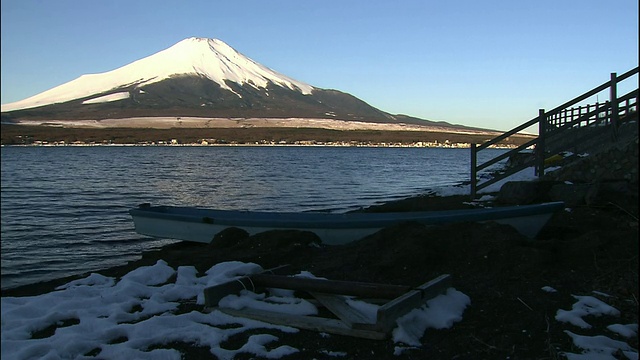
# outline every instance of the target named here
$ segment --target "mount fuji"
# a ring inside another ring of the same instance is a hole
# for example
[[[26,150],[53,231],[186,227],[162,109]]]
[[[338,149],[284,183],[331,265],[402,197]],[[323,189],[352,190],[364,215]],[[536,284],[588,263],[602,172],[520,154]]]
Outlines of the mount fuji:
[[[76,79],[26,99],[1,106],[2,122],[17,122],[23,120],[87,120],[124,119],[138,117],[188,117],[241,119],[254,118],[285,118],[324,119],[380,123],[405,123],[429,126],[460,126],[386,113],[349,94],[336,90],[318,88],[277,72],[246,57],[222,41],[215,39],[191,37],[181,41],[170,47],[157,53],[108,72],[83,75]]]

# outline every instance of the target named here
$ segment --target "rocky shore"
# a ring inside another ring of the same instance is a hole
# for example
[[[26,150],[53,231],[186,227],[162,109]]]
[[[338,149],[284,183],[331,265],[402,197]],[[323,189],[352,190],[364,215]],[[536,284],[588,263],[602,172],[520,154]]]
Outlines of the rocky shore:
[[[572,326],[553,320],[557,310],[570,308],[574,300],[571,295],[609,294],[606,300],[622,312],[618,323],[638,323],[638,196],[629,188],[604,187],[590,203],[578,204],[556,214],[533,242],[524,238],[512,228],[491,223],[468,223],[433,227],[411,224],[390,228],[356,242],[342,246],[308,246],[319,241],[313,233],[273,231],[248,237],[244,233],[231,231],[221,234],[221,240],[211,245],[182,242],[142,254],[141,259],[126,265],[100,271],[103,275],[117,278],[141,266],[152,265],[161,259],[173,267],[189,265],[203,273],[216,263],[233,260],[256,263],[266,268],[289,264],[292,271],[309,271],[318,276],[335,279],[416,286],[442,274],[451,274],[453,287],[471,297],[471,306],[466,309],[463,320],[450,329],[427,331],[423,339],[424,347],[399,356],[393,355],[394,343],[337,336],[325,339],[318,333],[304,330],[294,334],[276,334],[284,343],[302,350],[291,358],[321,358],[318,351],[329,348],[347,353],[346,358],[423,358],[446,359],[512,358],[525,359],[557,358],[561,351],[576,350],[565,330],[571,330]],[[367,211],[451,209],[471,206],[465,196],[442,197],[423,196],[390,203]],[[73,277],[3,291],[2,296],[25,296],[41,294],[78,277]],[[202,358],[206,352],[188,344],[174,344],[187,359]],[[558,291],[551,296],[540,289],[551,286]],[[587,332],[594,335],[603,331],[604,321],[599,327]],[[637,350],[637,337],[628,343]],[[250,333],[235,339],[241,344]],[[183,311],[198,309],[192,303]],[[498,193],[495,202],[501,201]]]

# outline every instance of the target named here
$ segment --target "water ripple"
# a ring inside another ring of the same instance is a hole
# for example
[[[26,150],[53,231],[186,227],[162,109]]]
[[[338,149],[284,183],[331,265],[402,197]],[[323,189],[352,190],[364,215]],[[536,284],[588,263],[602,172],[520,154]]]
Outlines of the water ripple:
[[[135,233],[128,210],[142,203],[265,211],[322,211],[343,212],[378,203],[422,193],[434,187],[467,181],[469,165],[469,151],[462,149],[287,147],[2,147],[1,202],[2,289],[123,264],[139,257],[142,252],[176,241],[144,237]]]

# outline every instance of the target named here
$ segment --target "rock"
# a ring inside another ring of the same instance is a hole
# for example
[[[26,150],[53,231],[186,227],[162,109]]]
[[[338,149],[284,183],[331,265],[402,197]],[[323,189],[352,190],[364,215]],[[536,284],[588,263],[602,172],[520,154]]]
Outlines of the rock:
[[[535,155],[534,153],[526,152],[516,152],[509,156],[506,165],[507,168],[511,168],[523,165],[532,161],[535,160]]]
[[[567,207],[571,207],[581,205],[590,204],[594,203],[598,193],[598,184],[574,184],[560,183],[562,184],[557,184],[552,187],[549,192],[549,199],[553,201],[563,201]]]
[[[607,142],[601,145],[599,149],[592,149],[596,152],[587,156],[580,156],[578,160],[565,165],[560,169],[546,173],[544,178],[561,181],[565,180],[576,182],[588,183],[610,181],[618,181],[625,180],[629,182],[638,182],[638,148],[637,125],[632,128],[626,128],[628,134],[614,142]]]
[[[230,227],[220,232],[214,236],[213,240],[210,245],[211,247],[218,248],[223,248],[230,247],[235,245],[239,242],[249,237],[249,233],[242,229],[234,227]]]
[[[631,186],[629,182],[624,180],[622,181],[616,181],[602,182],[600,185],[601,190],[610,193],[630,193],[634,192],[637,194],[637,186]]]
[[[522,205],[543,202],[547,199],[547,194],[549,190],[556,182],[542,181],[512,181],[504,184],[500,190],[496,201],[503,204],[518,204]]]
[[[256,234],[246,238],[241,239],[235,246],[239,248],[248,248],[250,249],[261,248],[267,251],[274,251],[280,249],[295,247],[307,247],[313,244],[321,245],[322,241],[314,232],[299,230],[271,230]]]

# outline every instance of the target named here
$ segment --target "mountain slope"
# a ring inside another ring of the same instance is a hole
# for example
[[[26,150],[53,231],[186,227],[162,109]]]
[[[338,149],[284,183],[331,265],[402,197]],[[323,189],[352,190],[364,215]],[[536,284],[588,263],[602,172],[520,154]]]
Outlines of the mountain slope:
[[[424,125],[453,126],[445,123],[435,123],[405,116],[395,116],[380,110],[349,94],[335,90],[321,89],[283,75],[244,56],[220,40],[201,38],[188,38],[169,48],[109,72],[86,75],[29,98],[2,106],[2,122],[12,122],[22,120],[95,120],[169,116],[227,118],[306,118],[391,123],[406,123]]]
[[[227,80],[239,84],[248,84],[264,88],[270,82],[307,94],[311,94],[312,86],[289,78],[255,62],[239,53],[220,40],[200,38],[188,38],[167,49],[114,70],[104,73],[83,75],[74,80],[29,98],[2,106],[3,112],[30,108],[89,97],[93,95],[134,88],[139,88],[177,76],[184,75],[206,78],[228,91],[234,91],[227,84]]]

